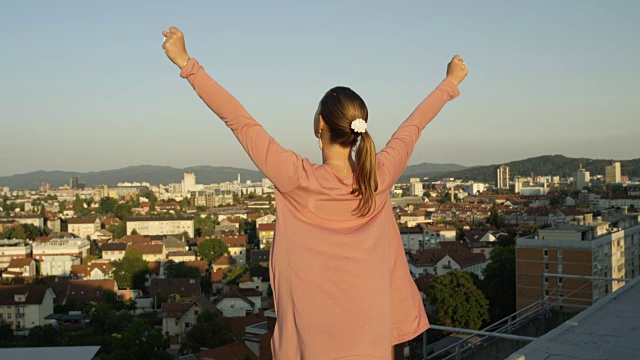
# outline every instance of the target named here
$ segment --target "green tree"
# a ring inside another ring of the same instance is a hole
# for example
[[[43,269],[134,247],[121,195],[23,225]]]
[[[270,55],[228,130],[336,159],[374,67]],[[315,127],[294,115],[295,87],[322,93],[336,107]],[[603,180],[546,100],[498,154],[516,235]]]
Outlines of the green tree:
[[[66,201],[64,200],[59,203],[59,213],[63,213],[66,209]]]
[[[196,267],[187,265],[185,262],[179,262],[177,263],[169,262],[164,264],[164,273],[167,278],[200,278],[200,270]]]
[[[117,204],[113,211],[113,215],[124,221],[126,218],[131,217],[132,213],[131,211],[132,207],[132,205],[128,203]]]
[[[488,309],[489,303],[482,293],[474,284],[474,280],[470,273],[457,270],[453,270],[444,275],[438,276],[432,280],[429,292],[427,296],[429,301],[436,309],[435,315],[437,323],[441,325],[477,330],[485,322],[489,320]]]
[[[106,216],[106,215],[110,215],[114,214],[114,211],[117,205],[118,205],[118,201],[116,199],[109,197],[104,197],[99,201],[99,205],[97,211],[97,212]]]
[[[137,229],[134,228],[134,230],[133,228],[130,235],[138,235],[138,233]]]
[[[73,202],[73,211],[76,213],[81,213],[84,208],[84,203],[80,197],[79,194],[76,194],[76,196]]]
[[[142,254],[138,250],[132,249],[126,251],[124,257],[120,260],[113,262],[114,268],[114,278],[120,288],[125,288],[132,289],[130,288],[140,289],[144,287],[145,278],[148,271],[148,263],[142,258]]]
[[[28,235],[27,231],[25,229],[22,224],[18,224],[8,228],[3,231],[2,236],[5,239],[27,239]],[[31,239],[34,240],[35,238]]]
[[[156,209],[157,197],[154,192],[148,189],[143,191],[140,195],[143,197],[148,199],[150,203],[150,211],[155,211]]]
[[[36,326],[30,329],[29,334],[27,337],[25,344],[28,347],[53,347],[62,345],[63,337],[59,330],[49,324],[42,326]]]
[[[119,239],[125,236],[126,234],[126,224],[125,222],[121,222],[116,224],[111,224],[105,229],[108,231],[112,233],[114,239]]]
[[[205,309],[198,317],[196,324],[186,335],[181,347],[181,354],[195,353],[199,352],[201,347],[214,348],[228,344],[235,341],[233,333],[219,321],[219,314]]]
[[[227,283],[236,283],[238,278],[242,276],[247,270],[247,268],[243,266],[237,266],[233,267],[230,267],[229,271],[226,278],[227,279]]]
[[[213,235],[215,231],[215,225],[213,220],[208,216],[204,218],[197,214],[194,219],[194,228],[196,237],[205,237]]]
[[[166,352],[167,343],[160,330],[151,326],[141,319],[135,319],[124,331],[122,334],[114,334],[113,352],[110,359],[117,360],[123,360],[136,359],[145,360],[149,359],[156,360],[171,360],[172,356]]]
[[[483,271],[483,280],[481,280],[481,288],[486,297],[489,302],[489,311],[492,321],[496,321],[516,312],[516,267],[515,246],[509,247],[494,247],[490,255],[490,261]]]
[[[201,258],[209,263],[216,258],[224,253],[228,253],[228,246],[219,239],[216,238],[212,239],[208,239],[201,243],[198,248],[199,253]]]
[[[486,219],[489,224],[498,228],[502,228],[506,225],[505,224],[504,218],[500,215],[496,206],[492,206],[490,209],[490,214],[488,218]]]

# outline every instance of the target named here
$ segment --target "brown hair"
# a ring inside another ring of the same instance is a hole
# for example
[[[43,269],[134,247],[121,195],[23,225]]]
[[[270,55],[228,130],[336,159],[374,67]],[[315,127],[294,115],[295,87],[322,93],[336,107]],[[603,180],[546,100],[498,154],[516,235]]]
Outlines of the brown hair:
[[[361,198],[354,212],[359,216],[366,216],[375,208],[375,199],[374,194],[378,187],[376,171],[375,145],[368,131],[358,133],[351,129],[352,122],[357,119],[361,119],[368,123],[368,110],[362,98],[348,87],[334,87],[326,93],[320,102],[319,114],[323,119],[329,130],[331,142],[346,147],[352,148],[360,141],[356,150],[355,157],[356,169],[351,193]]]

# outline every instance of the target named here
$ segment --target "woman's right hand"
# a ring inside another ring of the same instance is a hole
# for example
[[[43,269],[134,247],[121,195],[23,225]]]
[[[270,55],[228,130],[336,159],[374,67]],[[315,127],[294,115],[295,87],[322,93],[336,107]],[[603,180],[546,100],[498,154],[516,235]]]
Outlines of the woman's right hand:
[[[462,58],[458,55],[455,55],[450,62],[447,67],[447,78],[453,82],[458,86],[464,79],[468,73],[468,69]]]
[[[181,69],[186,65],[186,63],[190,58],[186,50],[185,42],[183,33],[177,28],[173,26],[169,28],[169,31],[163,31],[164,38],[162,46],[165,52],[169,59]]]

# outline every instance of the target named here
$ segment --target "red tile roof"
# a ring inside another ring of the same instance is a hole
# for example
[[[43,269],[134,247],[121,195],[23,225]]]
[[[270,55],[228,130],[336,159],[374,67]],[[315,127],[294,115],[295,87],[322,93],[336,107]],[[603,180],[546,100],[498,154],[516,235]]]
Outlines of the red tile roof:
[[[90,216],[92,217],[75,218],[71,218],[67,219],[67,223],[70,224],[93,224],[96,222],[97,218],[97,216]]]
[[[157,293],[161,293],[164,296],[168,296],[176,293],[182,297],[190,297],[201,293],[201,286],[200,279],[178,278],[170,279],[151,279],[150,296],[154,297]]]
[[[162,254],[164,249],[164,245],[160,244],[130,244],[127,246],[127,250],[129,250],[133,249],[139,251],[141,254],[146,255],[155,255]]]
[[[274,231],[275,229],[275,223],[270,223],[268,224],[259,224],[258,227],[258,231]]]
[[[199,360],[209,359],[222,360],[238,360],[247,358],[257,360],[261,360],[242,342],[236,342],[230,344],[198,353],[194,354],[195,358]]]
[[[247,239],[248,239],[247,235],[221,235],[216,237],[219,239],[229,247],[246,247],[247,245]]]
[[[220,269],[211,272],[211,283],[222,283],[222,282],[226,277],[230,270],[230,268],[223,268],[225,269]]]
[[[7,267],[8,268],[21,268],[27,266],[29,266],[34,259],[30,258],[19,258],[17,259],[11,259]]]
[[[38,284],[36,285],[4,285],[0,286],[0,306],[16,305],[23,304],[31,305],[34,304],[42,304],[46,293],[49,286]],[[16,295],[25,295],[25,302],[16,302],[14,296]]]
[[[232,266],[236,264],[236,260],[234,259],[230,256],[226,254],[222,254],[212,261],[212,265],[222,266],[227,265]]]

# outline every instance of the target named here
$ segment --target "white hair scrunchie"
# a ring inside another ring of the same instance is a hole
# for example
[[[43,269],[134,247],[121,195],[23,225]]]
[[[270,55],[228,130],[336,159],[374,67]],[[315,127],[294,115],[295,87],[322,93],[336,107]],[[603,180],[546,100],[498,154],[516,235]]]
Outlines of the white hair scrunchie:
[[[358,118],[351,122],[351,129],[352,129],[357,133],[362,133],[366,132],[367,124],[363,119]]]

